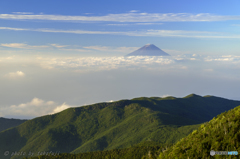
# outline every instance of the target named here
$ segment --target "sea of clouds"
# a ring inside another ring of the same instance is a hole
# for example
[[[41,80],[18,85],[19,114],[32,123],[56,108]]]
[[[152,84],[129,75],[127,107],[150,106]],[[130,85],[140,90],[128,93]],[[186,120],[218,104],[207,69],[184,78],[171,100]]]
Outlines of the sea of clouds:
[[[1,103],[0,108],[1,116],[5,117],[24,118],[30,118],[59,112],[70,107],[81,106],[94,103],[120,100],[123,99],[129,99],[141,96],[157,96],[159,97],[169,95],[180,97],[193,93],[201,95],[214,95],[232,99],[239,99],[240,88],[239,84],[240,80],[240,56],[228,55],[214,56],[210,56],[194,54],[185,54],[168,57],[154,56],[132,56],[128,57],[122,56],[100,57],[62,56],[43,56],[37,55],[27,56],[19,55],[0,57],[1,76],[0,81],[0,85],[1,89],[0,96]]]

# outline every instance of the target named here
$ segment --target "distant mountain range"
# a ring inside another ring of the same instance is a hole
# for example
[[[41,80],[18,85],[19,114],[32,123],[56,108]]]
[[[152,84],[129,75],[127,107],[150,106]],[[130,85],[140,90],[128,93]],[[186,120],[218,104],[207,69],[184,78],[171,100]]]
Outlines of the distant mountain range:
[[[159,48],[152,44],[148,44],[135,51],[131,53],[126,55],[127,56],[170,56],[170,55],[160,49]]]
[[[213,96],[200,96],[192,94],[182,98],[168,97],[164,98],[156,97],[147,98],[147,97],[136,98],[129,100],[122,100],[114,102],[103,103],[99,103],[87,106],[69,108],[56,114],[39,117],[27,121],[16,127],[0,132],[0,158],[3,159],[11,158],[3,155],[5,151],[14,152],[34,152],[36,156],[38,151],[45,152],[50,151],[64,153],[81,153],[86,152],[108,150],[131,147],[131,146],[149,141],[161,144],[165,143],[170,144],[174,143],[191,133],[200,126],[200,124],[208,121],[219,114],[234,108],[240,104],[240,101],[230,100]],[[16,155],[11,157],[12,159],[24,157]]]
[[[11,119],[0,117],[0,131],[1,131],[14,127],[19,125],[28,120],[15,119]]]
[[[79,158],[84,159],[106,159],[104,158],[113,159],[171,159],[175,158],[182,159],[196,159],[200,158],[204,159],[219,158],[239,158],[240,146],[239,142],[240,136],[240,106],[238,106],[226,112],[220,114],[208,122],[203,123],[196,129],[186,137],[183,138],[173,145],[162,145],[154,146],[150,143],[153,141],[144,142],[135,146],[129,148],[121,149],[115,149],[107,151],[100,151],[84,153],[72,154],[63,153],[56,157],[52,157],[48,159],[66,158],[71,159]],[[228,152],[228,155],[222,155],[216,154],[222,151]],[[38,157],[28,158],[31,159],[38,159]]]

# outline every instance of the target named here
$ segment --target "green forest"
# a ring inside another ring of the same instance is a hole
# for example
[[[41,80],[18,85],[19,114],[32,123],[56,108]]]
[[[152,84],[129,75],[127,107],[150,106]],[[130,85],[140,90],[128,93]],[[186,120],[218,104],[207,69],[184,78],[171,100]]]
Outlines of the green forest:
[[[209,159],[212,157],[208,154],[211,150],[220,151],[235,151],[240,152],[240,114],[240,106],[226,112],[222,113],[215,118],[215,117],[211,120],[201,125],[198,129],[194,130],[191,134],[177,142],[176,144],[160,154],[160,158],[166,159],[171,158],[205,158]],[[225,156],[216,155],[215,158],[226,158]],[[240,158],[237,156],[227,156],[227,158],[236,158]]]
[[[215,117],[211,120],[200,125],[198,129],[195,130],[190,134],[187,137],[183,138],[175,144],[170,146],[171,145],[153,146],[147,142],[137,146],[125,149],[118,149],[106,151],[90,152],[86,153],[74,154],[61,154],[57,156],[43,156],[28,158],[29,159],[88,159],[115,159],[125,158],[148,159],[146,158],[155,159],[200,159],[204,158],[208,159],[215,158],[223,159],[227,158],[232,159],[240,157],[232,155],[227,156],[221,155],[210,156],[210,150],[221,151],[235,151],[240,152],[239,139],[240,141],[240,105],[238,107],[223,113]]]
[[[211,148],[215,150],[233,150],[238,149],[238,135],[236,135],[238,130],[238,114],[232,115],[234,119],[224,115],[225,118],[218,119],[223,115],[217,115],[234,108],[240,104],[240,102],[212,96],[200,96],[192,94],[182,98],[169,97],[163,98],[156,97],[146,98],[148,97],[135,98],[131,100],[122,100],[114,102],[102,103],[68,109],[56,114],[38,117],[27,121],[15,127],[4,130],[0,132],[0,153],[4,154],[5,151],[9,151],[10,155],[6,156],[2,155],[0,159],[21,159],[25,157],[31,158],[29,156],[15,155],[11,156],[11,152],[34,152],[33,158],[160,158],[175,158],[179,156],[183,158],[199,158],[199,155],[205,155],[202,157],[209,157],[209,152]],[[59,152],[59,155],[36,155],[40,152]],[[215,120],[216,126],[211,125],[211,119]],[[236,144],[233,148],[229,144]]]

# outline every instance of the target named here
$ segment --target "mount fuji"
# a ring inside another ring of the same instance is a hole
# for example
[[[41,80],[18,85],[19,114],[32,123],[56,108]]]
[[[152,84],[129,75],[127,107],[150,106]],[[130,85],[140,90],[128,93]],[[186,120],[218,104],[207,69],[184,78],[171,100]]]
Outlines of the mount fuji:
[[[148,44],[135,51],[126,55],[127,56],[170,56],[170,55],[163,51],[159,48],[152,44]]]

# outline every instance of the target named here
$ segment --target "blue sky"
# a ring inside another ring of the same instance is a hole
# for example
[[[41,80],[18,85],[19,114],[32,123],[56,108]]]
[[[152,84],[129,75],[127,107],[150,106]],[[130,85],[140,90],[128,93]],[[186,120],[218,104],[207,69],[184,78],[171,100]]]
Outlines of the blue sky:
[[[77,45],[81,48],[85,46],[92,46],[121,47],[140,47],[148,43],[153,43],[163,49],[193,52],[197,49],[203,54],[210,50],[212,54],[224,55],[226,50],[235,55],[239,49],[238,43],[240,38],[240,15],[238,6],[240,2],[236,0],[232,1],[192,1],[188,0],[182,1],[158,1],[154,0],[150,1],[74,1],[67,2],[63,1],[19,1],[6,1],[0,2],[0,15],[1,27],[0,31],[1,35],[0,43],[24,43],[30,45],[44,45],[52,43],[62,45]],[[120,53],[111,53],[111,55],[123,55]],[[90,52],[87,53],[81,52],[82,55],[91,54]],[[4,46],[3,49],[9,49]]]
[[[0,100],[0,117],[30,118],[60,111],[69,107],[114,100],[127,99],[142,96],[163,96],[170,95],[180,97],[193,93],[204,95],[210,94],[227,98],[240,100],[240,90],[239,86],[240,78],[238,74],[240,70],[240,13],[239,9],[240,1],[206,0],[179,0],[161,1],[155,0],[141,1],[109,0],[99,1],[95,0],[81,1],[65,1],[61,0],[55,1],[10,0],[0,2],[0,84],[1,89]],[[173,56],[169,58],[157,57],[127,57],[123,56],[149,43],[153,44]]]

